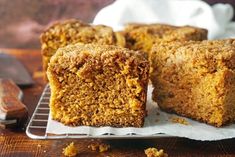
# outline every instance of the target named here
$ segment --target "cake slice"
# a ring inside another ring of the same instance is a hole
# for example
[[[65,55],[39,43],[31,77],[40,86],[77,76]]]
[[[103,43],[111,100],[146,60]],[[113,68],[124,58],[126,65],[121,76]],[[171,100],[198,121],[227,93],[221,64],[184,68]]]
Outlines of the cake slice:
[[[73,19],[57,22],[55,23],[43,32],[40,37],[43,65],[43,70],[46,71],[49,62],[51,57],[56,51],[58,48],[63,47],[69,44],[74,44],[79,42],[87,44],[88,43],[93,43],[109,45],[119,45],[124,47],[125,43],[125,38],[118,32],[114,32],[111,27],[106,26],[102,25],[93,25],[87,24],[81,21]]]
[[[151,49],[154,44],[160,41],[187,41],[192,40],[199,41],[207,39],[207,30],[200,28],[189,26],[185,26],[179,27],[170,25],[162,24],[145,24],[131,23],[127,25],[126,26],[123,32],[124,32],[126,40],[126,46],[131,49],[134,50],[139,50],[149,54]]]
[[[147,60],[136,52],[127,49],[114,46],[91,44],[83,44],[79,43],[74,45],[69,45],[63,48],[58,49],[54,56],[51,59],[47,72],[49,83],[51,88],[50,111],[52,118],[66,125],[77,126],[81,125],[96,126],[105,126],[126,127],[128,126],[139,127],[143,126],[146,112],[146,104],[149,64]]]
[[[200,41],[181,42],[163,42],[153,47],[151,54],[151,65],[153,69],[151,76],[151,80],[154,87],[153,94],[153,100],[157,102],[160,108],[165,111],[174,113],[204,122],[219,127],[230,122],[235,122],[235,40],[232,39],[224,40],[205,41],[199,42]]]

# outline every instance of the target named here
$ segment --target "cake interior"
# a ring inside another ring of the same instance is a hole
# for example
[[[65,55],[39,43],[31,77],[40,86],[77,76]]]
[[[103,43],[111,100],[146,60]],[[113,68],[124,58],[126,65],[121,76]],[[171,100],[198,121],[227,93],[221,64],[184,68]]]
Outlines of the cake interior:
[[[79,125],[102,126],[106,125],[119,127],[122,126],[132,126],[139,127],[143,126],[145,114],[146,93],[148,68],[146,68],[146,62],[139,63],[135,57],[131,57],[127,55],[121,55],[115,52],[105,53],[93,55],[97,52],[87,51],[82,52],[76,52],[79,54],[69,54],[69,57],[62,53],[57,55],[53,60],[52,58],[49,68],[48,76],[50,83],[52,92],[50,106],[53,119],[57,120],[67,125],[75,126]]]

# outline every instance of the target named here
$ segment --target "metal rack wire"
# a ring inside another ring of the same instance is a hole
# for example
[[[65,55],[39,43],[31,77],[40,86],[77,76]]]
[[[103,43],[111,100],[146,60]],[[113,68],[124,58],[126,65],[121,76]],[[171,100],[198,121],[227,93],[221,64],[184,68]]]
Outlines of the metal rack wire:
[[[105,134],[97,136],[93,136],[88,134],[61,134],[63,135],[48,134],[46,131],[49,114],[49,105],[50,93],[50,89],[49,85],[47,85],[44,90],[40,99],[30,120],[26,129],[26,135],[33,139],[55,139],[74,138],[99,138],[116,139],[135,138],[151,138],[156,137],[154,138],[161,137],[169,137],[168,135],[164,134],[158,134],[145,136],[141,135],[133,134],[123,135],[123,136],[112,134]]]
[[[33,114],[30,120],[26,129],[26,133],[30,138],[35,139],[48,139],[48,134],[47,136],[46,129],[48,120],[49,112],[49,106],[50,90],[49,85],[47,85],[44,90],[41,96]]]

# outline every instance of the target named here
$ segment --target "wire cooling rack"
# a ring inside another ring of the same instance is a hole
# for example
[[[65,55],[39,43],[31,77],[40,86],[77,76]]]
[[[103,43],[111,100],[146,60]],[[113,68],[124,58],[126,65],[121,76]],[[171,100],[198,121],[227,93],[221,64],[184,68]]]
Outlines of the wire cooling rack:
[[[49,108],[50,90],[49,85],[46,85],[46,86],[41,96],[33,114],[30,120],[26,129],[26,133],[30,138],[35,139],[50,139],[50,136],[46,133],[46,129],[49,115]]]
[[[47,84],[44,90],[32,116],[30,120],[26,129],[26,135],[33,139],[55,139],[74,138],[97,138],[116,139],[135,138],[145,138],[170,137],[169,135],[163,134],[157,134],[145,136],[141,135],[133,134],[121,135],[123,136],[112,134],[105,134],[97,136],[93,136],[89,134],[63,134],[59,135],[51,134],[47,133],[46,131],[49,115],[49,106],[50,92],[50,88]]]

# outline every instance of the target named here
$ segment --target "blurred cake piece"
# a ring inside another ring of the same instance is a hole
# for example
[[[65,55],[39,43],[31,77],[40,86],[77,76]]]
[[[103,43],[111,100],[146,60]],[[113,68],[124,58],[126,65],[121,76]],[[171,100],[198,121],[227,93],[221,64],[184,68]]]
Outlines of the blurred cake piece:
[[[154,46],[151,53],[151,63],[153,70],[150,77],[154,87],[153,94],[153,100],[157,102],[161,109],[166,111],[171,112],[213,125],[219,127],[225,124],[235,121],[235,39],[229,39],[227,40],[201,41],[177,42],[163,42]]]
[[[160,41],[185,41],[192,40],[199,41],[207,39],[207,30],[190,26],[185,26],[179,27],[170,25],[162,24],[147,24],[129,23],[131,24],[127,24],[124,30],[124,32],[126,39],[126,46],[131,49],[134,50],[139,50],[149,54],[151,49],[154,44]]]
[[[50,109],[53,119],[61,122],[66,125],[76,126],[80,125],[97,126],[134,127],[142,127],[144,123],[147,92],[149,65],[147,60],[137,52],[115,46],[92,44],[83,44],[79,43],[74,45],[69,45],[63,48],[58,49],[55,55],[51,59],[47,72],[48,77],[51,90]]]
[[[43,32],[40,37],[41,43],[41,47],[43,59],[43,68],[45,72],[46,70],[51,57],[56,51],[58,48],[63,47],[69,44],[74,44],[79,42],[87,44],[88,43],[95,43],[103,45],[117,45],[124,46],[125,44],[125,38],[117,32],[116,34],[110,27],[102,25],[92,25],[84,23],[78,20],[72,19],[55,23]]]

